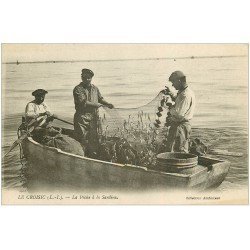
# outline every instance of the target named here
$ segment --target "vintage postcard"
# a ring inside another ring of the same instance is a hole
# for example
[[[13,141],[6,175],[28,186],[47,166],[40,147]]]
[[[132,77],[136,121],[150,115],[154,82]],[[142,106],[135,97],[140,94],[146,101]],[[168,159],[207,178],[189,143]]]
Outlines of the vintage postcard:
[[[1,62],[2,72],[2,154],[1,175],[2,181],[2,204],[176,204],[248,204],[248,49],[248,44],[1,44],[2,56]]]

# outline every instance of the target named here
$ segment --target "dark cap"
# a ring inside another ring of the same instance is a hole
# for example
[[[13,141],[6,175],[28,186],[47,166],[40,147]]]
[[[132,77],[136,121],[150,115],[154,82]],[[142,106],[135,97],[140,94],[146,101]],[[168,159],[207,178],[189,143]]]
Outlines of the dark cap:
[[[93,78],[94,74],[93,71],[89,69],[85,69],[87,68],[83,69],[82,70],[82,74],[90,74]]]
[[[48,93],[46,90],[42,89],[38,89],[32,92],[33,97],[34,96],[44,95]]]
[[[169,81],[176,80],[178,80],[184,77],[185,77],[184,73],[180,71],[176,71],[172,73],[169,78]]]

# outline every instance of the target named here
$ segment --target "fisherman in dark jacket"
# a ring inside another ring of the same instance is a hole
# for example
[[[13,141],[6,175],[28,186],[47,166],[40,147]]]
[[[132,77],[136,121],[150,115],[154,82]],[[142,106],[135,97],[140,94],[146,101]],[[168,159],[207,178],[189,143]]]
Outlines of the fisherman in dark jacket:
[[[97,87],[91,83],[94,74],[91,70],[87,69],[82,69],[82,75],[81,73],[82,82],[75,87],[73,91],[74,100],[75,106],[76,111],[74,117],[74,127],[76,139],[81,143],[84,148],[88,145],[88,150],[87,154],[92,157],[95,153],[98,141],[98,122],[99,116],[98,107],[105,106],[111,109],[115,107],[112,104],[105,101]]]

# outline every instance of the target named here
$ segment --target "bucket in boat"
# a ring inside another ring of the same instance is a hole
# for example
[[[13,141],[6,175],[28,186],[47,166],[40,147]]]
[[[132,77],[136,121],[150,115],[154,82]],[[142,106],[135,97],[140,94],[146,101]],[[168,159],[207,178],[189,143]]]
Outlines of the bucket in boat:
[[[188,153],[187,153],[167,152],[156,155],[158,156],[157,157],[157,169],[167,172],[178,172],[184,169],[187,169],[192,168],[198,165],[198,156]]]

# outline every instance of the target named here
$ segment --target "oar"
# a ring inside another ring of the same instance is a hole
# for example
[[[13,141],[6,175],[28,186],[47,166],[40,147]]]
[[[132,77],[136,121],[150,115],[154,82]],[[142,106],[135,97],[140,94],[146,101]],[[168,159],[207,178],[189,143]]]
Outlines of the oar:
[[[15,141],[9,149],[7,153],[4,155],[2,159],[6,157],[15,147],[21,143],[24,139],[28,137],[28,134],[24,134],[26,135],[22,135],[19,139]]]
[[[24,134],[18,139],[14,142],[7,152],[2,158],[2,159],[6,157],[16,146],[20,144],[23,140],[29,136],[29,132],[30,133],[40,124],[34,119],[32,119],[27,126],[28,126],[28,133]]]
[[[74,124],[70,122],[69,122],[57,117],[55,117],[53,118],[63,122],[74,126]]]
[[[212,149],[208,151],[208,154],[219,155],[229,156],[242,157],[243,155],[243,153],[239,152],[230,152],[227,150],[216,149]]]

